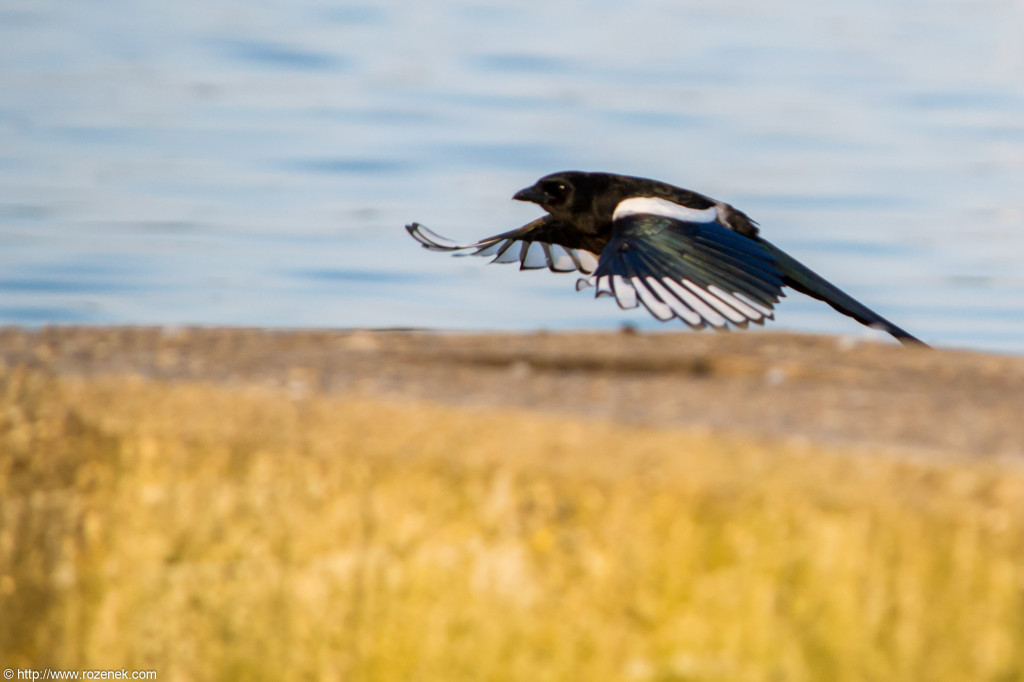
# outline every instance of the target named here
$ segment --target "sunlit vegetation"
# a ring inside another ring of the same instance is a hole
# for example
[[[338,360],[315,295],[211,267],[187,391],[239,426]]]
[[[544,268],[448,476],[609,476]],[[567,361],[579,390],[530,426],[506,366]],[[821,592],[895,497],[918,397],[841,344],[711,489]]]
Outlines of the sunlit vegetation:
[[[0,658],[5,667],[156,669],[161,680],[558,680],[957,680],[1013,680],[1024,676],[1024,471],[997,461],[930,461],[888,453],[825,451],[805,443],[749,441],[705,432],[628,427],[526,412],[486,411],[188,383],[162,383],[122,377],[73,380],[12,367],[0,372]]]

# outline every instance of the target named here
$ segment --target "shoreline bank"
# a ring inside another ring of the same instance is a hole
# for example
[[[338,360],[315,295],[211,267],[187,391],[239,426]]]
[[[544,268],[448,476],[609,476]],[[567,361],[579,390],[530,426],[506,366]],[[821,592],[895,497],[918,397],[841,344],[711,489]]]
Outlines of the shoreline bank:
[[[0,328],[0,360],[6,367],[25,366],[63,376],[128,375],[164,380],[279,387],[291,391],[392,400],[424,400],[461,408],[515,408],[630,425],[700,428],[752,437],[805,439],[822,445],[859,446],[964,456],[1022,456],[1024,445],[1024,358],[962,351],[924,350],[838,338],[766,332],[718,334],[555,333],[489,334],[412,331],[354,331],[223,328],[57,327],[34,330]]]

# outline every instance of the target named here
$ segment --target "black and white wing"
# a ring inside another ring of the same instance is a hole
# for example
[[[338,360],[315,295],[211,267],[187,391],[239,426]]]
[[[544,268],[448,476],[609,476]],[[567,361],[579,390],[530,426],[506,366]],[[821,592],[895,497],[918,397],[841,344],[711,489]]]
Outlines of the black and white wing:
[[[663,321],[677,317],[696,329],[708,326],[723,328],[731,324],[744,328],[749,322],[760,324],[773,317],[773,308],[783,294],[783,275],[772,252],[759,241],[738,233],[719,223],[715,207],[702,210],[688,209],[657,199],[631,199],[621,203],[615,214],[612,238],[602,252],[596,270],[587,278],[580,278],[576,288],[596,287],[596,296],[613,295],[622,309],[643,305],[656,318]]]
[[[418,223],[407,224],[406,229],[425,248],[435,251],[447,251],[459,256],[477,256],[492,257],[491,263],[519,263],[522,270],[547,268],[554,272],[578,272],[591,274],[597,266],[596,252],[600,250],[587,242],[585,237],[573,234],[550,215],[546,215],[519,228],[469,244],[458,244],[432,231]]]

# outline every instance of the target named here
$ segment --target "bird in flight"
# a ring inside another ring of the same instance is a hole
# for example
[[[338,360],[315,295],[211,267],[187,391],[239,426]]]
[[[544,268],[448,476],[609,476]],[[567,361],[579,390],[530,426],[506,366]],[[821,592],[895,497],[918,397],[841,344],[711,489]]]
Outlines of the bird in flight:
[[[643,306],[658,320],[680,319],[694,328],[746,327],[750,322],[761,324],[771,318],[785,286],[822,301],[860,323],[885,331],[906,345],[926,345],[911,334],[877,314],[760,236],[758,225],[745,214],[730,205],[695,192],[651,179],[606,173],[565,171],[547,175],[512,198],[537,204],[548,213],[522,227],[468,244],[457,244],[415,222],[405,228],[426,249],[465,255],[487,256],[497,263],[519,263],[520,268],[582,273],[576,289],[594,288],[596,296],[613,296],[623,309]]]

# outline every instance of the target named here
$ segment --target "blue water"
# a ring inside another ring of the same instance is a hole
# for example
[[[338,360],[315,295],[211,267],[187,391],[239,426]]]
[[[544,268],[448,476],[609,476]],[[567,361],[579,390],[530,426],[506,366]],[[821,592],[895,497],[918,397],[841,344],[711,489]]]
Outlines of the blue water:
[[[644,314],[574,292],[572,276],[533,272],[421,251],[401,227],[415,219],[452,238],[474,240],[535,218],[538,208],[510,201],[512,193],[550,171],[573,168],[653,176],[730,201],[760,221],[764,235],[896,322],[934,344],[1022,353],[1024,344],[1024,4],[1018,0],[844,0],[571,2],[375,2],[7,0],[0,4],[0,324],[182,324],[489,329],[665,328]],[[778,310],[775,329],[861,334],[860,326],[795,293]]]

